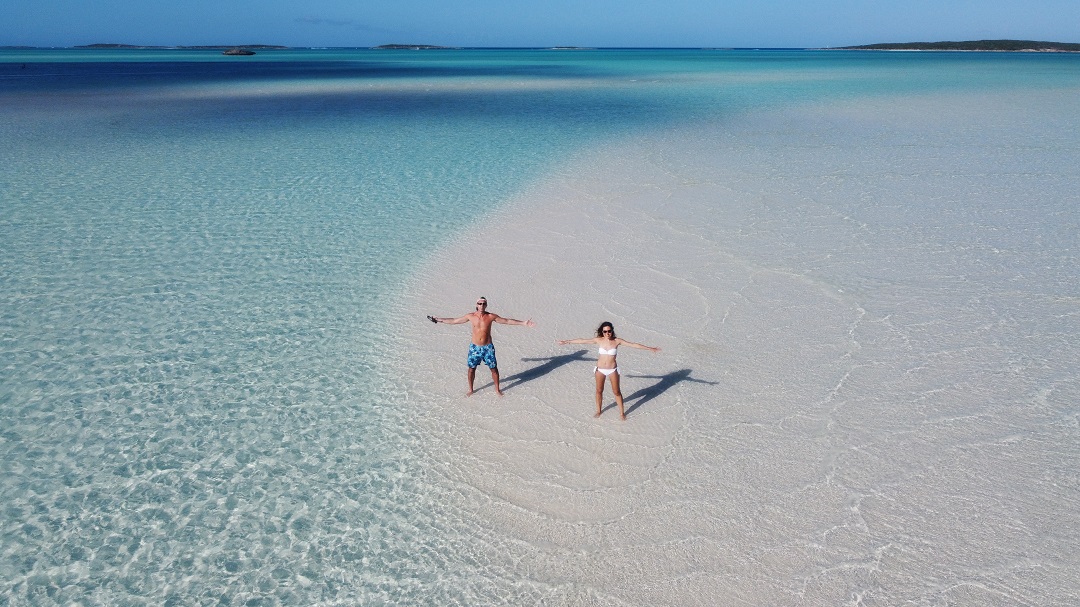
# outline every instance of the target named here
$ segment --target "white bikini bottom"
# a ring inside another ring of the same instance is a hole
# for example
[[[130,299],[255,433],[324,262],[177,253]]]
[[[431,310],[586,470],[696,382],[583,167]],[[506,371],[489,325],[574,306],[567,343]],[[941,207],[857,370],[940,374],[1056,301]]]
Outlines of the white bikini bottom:
[[[594,367],[594,373],[598,371],[605,376],[608,376],[614,373],[619,371],[618,367],[609,369]]]

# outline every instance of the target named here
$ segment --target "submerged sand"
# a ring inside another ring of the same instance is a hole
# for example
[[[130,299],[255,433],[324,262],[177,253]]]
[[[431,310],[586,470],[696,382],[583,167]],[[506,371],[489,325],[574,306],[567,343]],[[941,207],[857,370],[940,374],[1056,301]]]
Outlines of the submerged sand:
[[[460,528],[477,537],[477,568],[518,585],[522,596],[555,604],[730,605],[950,604],[959,605],[1071,604],[1080,598],[1080,562],[1073,549],[1080,539],[1080,383],[1080,288],[1074,274],[1078,256],[1078,95],[1066,90],[969,98],[922,97],[791,108],[629,140],[581,154],[436,254],[408,290],[401,329],[409,398],[432,474]],[[495,327],[505,397],[497,399],[482,366],[475,396],[465,398],[466,327],[428,324],[423,315],[463,315],[482,294],[494,313],[539,323],[535,328]],[[624,348],[619,357],[629,419],[621,422],[614,408],[593,419],[593,348],[555,345],[555,339],[590,336],[607,319],[625,339],[663,348],[660,354]]]

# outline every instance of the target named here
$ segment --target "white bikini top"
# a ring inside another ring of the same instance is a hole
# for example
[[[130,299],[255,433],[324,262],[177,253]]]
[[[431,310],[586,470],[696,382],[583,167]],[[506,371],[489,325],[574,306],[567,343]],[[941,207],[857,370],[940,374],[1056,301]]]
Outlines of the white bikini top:
[[[600,355],[608,355],[615,356],[617,353],[617,346],[611,349],[606,349],[602,347],[597,348]]]

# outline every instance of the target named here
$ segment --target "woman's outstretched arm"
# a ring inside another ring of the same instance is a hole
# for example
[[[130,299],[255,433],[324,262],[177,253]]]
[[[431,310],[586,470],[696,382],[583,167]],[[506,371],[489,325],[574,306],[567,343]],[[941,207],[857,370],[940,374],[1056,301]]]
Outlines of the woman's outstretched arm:
[[[653,347],[644,345],[628,341],[620,338],[617,340],[619,345],[625,345],[634,348],[647,350],[651,351],[655,353],[662,350],[658,347]]]
[[[556,340],[557,345],[577,344],[581,344],[596,343],[596,338],[574,338],[576,339],[562,340]]]

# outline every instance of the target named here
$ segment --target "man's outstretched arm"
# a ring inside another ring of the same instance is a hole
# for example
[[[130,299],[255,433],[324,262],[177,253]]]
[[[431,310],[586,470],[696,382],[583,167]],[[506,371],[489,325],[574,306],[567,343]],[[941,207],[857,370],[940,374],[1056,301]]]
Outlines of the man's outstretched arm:
[[[426,317],[433,323],[453,324],[461,324],[469,321],[469,316],[467,315],[456,318],[438,317],[430,316]]]
[[[500,317],[496,315],[494,322],[501,324],[516,325],[521,325],[529,327],[534,327],[536,324],[531,318],[525,321]]]

